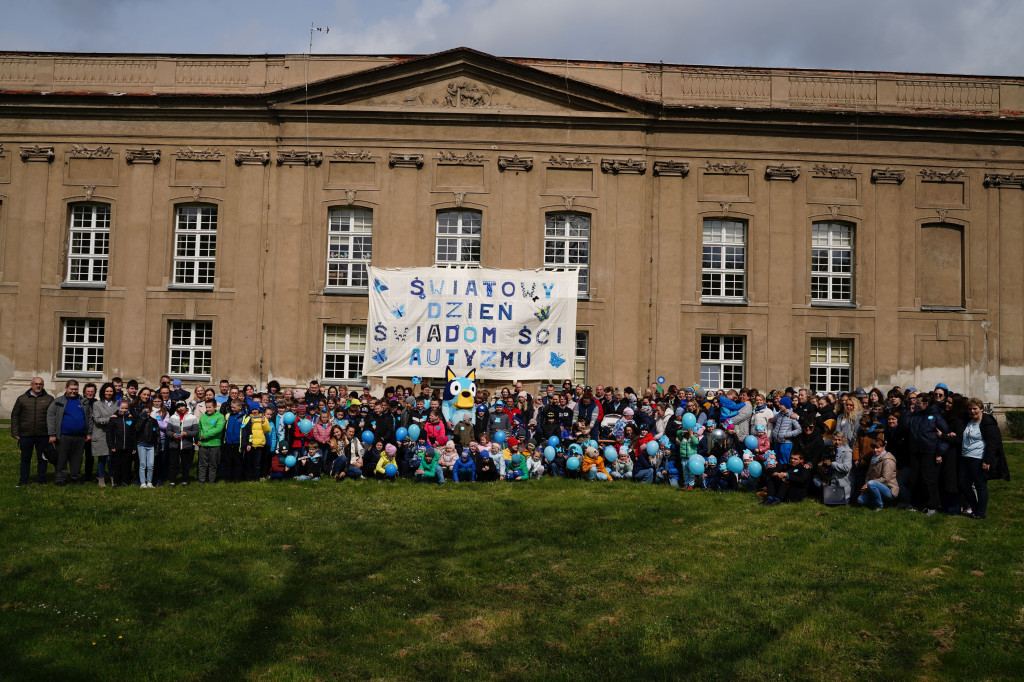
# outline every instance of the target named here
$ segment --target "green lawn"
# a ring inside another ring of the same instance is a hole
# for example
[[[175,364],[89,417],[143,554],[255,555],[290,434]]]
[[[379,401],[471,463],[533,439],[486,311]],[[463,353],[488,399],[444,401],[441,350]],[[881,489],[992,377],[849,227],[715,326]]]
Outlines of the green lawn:
[[[1019,679],[1024,672],[1024,530],[1024,495],[1019,481],[994,483],[988,520],[824,507],[815,503],[764,508],[751,495],[683,492],[665,487],[549,480],[516,484],[432,485],[320,482],[153,489],[15,487],[18,461],[10,439],[3,440],[0,458],[0,679],[156,679],[582,679]],[[1024,446],[1012,445],[1010,471],[1024,474]]]

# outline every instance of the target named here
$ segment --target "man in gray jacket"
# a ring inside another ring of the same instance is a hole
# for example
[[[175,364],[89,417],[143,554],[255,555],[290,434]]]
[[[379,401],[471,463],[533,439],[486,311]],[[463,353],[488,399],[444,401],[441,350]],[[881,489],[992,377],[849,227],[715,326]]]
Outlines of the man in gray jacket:
[[[21,465],[18,486],[29,483],[32,453],[34,448],[37,456],[37,479],[39,484],[45,484],[48,458],[52,451],[49,444],[47,426],[47,411],[54,398],[45,391],[43,378],[33,377],[28,391],[18,397],[12,409],[11,418],[11,435],[18,443],[21,450]]]
[[[82,458],[86,441],[90,441],[94,426],[92,416],[91,403],[79,394],[79,383],[72,378],[66,382],[65,393],[53,400],[47,411],[47,429],[50,443],[57,446],[57,464],[55,478],[55,485],[66,485],[68,481],[68,470],[70,465],[70,481],[76,484],[82,483],[81,474]]]

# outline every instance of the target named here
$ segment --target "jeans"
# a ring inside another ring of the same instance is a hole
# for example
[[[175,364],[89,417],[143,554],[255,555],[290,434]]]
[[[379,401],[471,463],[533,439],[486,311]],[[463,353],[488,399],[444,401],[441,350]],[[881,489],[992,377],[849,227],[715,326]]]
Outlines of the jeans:
[[[151,484],[153,477],[156,446],[152,444],[138,443],[137,449],[139,460],[139,479],[141,484]]]
[[[605,481],[609,480],[608,475],[601,472],[595,468],[592,468],[587,471],[585,479],[588,481],[592,481],[597,480]]]
[[[690,471],[689,467],[684,464],[682,472],[684,485],[687,487],[692,488],[694,484],[695,480],[695,475]]]
[[[416,480],[419,482],[431,482],[439,484],[439,485],[444,483],[444,477],[441,469],[437,467],[436,472],[433,476],[428,476],[424,474],[416,474]]]
[[[981,516],[986,516],[989,497],[987,482],[988,472],[982,469],[983,460],[979,458],[962,457],[960,463],[960,490],[974,513]]]
[[[895,498],[890,488],[879,481],[873,480],[867,483],[868,490],[858,497],[858,501],[862,506],[883,507],[885,502],[892,502]]]
[[[789,461],[793,445],[792,443],[779,443],[776,450],[779,464],[787,464]]]
[[[644,470],[634,471],[634,481],[641,483],[653,483],[654,477],[654,469],[642,469]]]
[[[35,448],[37,459],[37,482],[45,485],[47,461],[44,457],[50,458],[52,450],[50,446],[48,437],[44,436],[34,437],[21,436],[18,442],[21,452],[20,482],[24,484],[29,481],[32,452]]]
[[[63,485],[68,482],[70,467],[70,481],[77,484],[81,479],[81,469],[85,443],[85,436],[62,435],[57,442],[57,465],[55,475],[55,484]]]
[[[109,460],[109,455],[101,455],[96,457],[97,463],[97,478],[102,481],[104,479],[107,472],[107,464]]]

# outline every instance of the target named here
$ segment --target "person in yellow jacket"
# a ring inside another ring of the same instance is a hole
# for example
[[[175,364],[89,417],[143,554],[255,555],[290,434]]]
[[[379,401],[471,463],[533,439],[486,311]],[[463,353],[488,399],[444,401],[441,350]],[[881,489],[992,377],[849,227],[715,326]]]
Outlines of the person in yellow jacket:
[[[586,481],[597,480],[611,481],[612,479],[606,468],[604,457],[592,446],[588,446],[584,451],[584,456],[581,469]]]
[[[246,482],[259,480],[263,459],[269,457],[271,453],[267,453],[267,435],[271,429],[270,421],[263,415],[261,406],[254,404],[250,408],[249,415],[243,417],[240,438],[241,443],[245,445],[243,456],[243,471]]]
[[[397,449],[395,445],[387,443],[374,471],[375,477],[379,480],[394,480],[397,473]],[[394,465],[394,470],[395,474],[389,475],[386,470],[387,465]]]

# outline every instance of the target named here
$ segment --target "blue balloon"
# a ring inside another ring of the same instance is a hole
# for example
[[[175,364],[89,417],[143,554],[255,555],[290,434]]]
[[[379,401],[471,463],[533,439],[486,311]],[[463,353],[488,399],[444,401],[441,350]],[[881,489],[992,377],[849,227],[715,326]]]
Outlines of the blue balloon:
[[[669,446],[670,442],[669,438],[667,436],[663,435],[662,437],[658,439],[659,444],[665,447]]]
[[[573,456],[567,460],[566,465],[569,470],[577,470],[580,466],[580,462],[578,457]]]
[[[298,425],[299,430],[303,435],[309,434],[313,427],[313,423],[308,419],[302,419]]]
[[[364,443],[368,445],[372,444],[374,441],[374,436],[373,432],[369,430],[366,430],[362,433],[361,438]]]
[[[762,473],[762,465],[756,461],[752,461],[748,466],[748,470],[751,477],[756,478],[760,477]]]
[[[682,425],[685,430],[692,430],[696,427],[697,421],[695,416],[691,413],[685,413],[682,418]]]
[[[604,455],[605,459],[609,462],[614,462],[617,458],[617,454],[614,447],[609,445],[604,448]]]
[[[743,464],[742,460],[739,456],[733,455],[727,461],[727,468],[731,473],[737,474],[741,472],[743,468]]]
[[[291,467],[295,466],[296,462],[296,458],[292,455],[288,455],[284,461],[286,467]]]
[[[557,447],[560,443],[560,437],[553,435],[548,438],[548,445],[552,447]]]
[[[284,413],[283,418],[283,422],[287,425],[291,425],[295,423],[296,416],[293,412],[289,411]]]
[[[583,453],[582,447],[577,443],[571,443],[568,449],[569,454],[576,457],[582,457]]]
[[[703,474],[705,469],[705,461],[702,456],[695,454],[690,457],[687,465],[691,473],[696,476]]]
[[[411,424],[407,430],[409,439],[416,441],[418,440],[421,432],[421,430],[419,426],[415,424]]]
[[[589,447],[593,447],[593,448],[597,449],[598,445],[598,444],[595,440],[591,439],[589,440],[588,440],[586,445]]]
[[[550,462],[555,458],[556,452],[555,448],[551,446],[544,447],[544,455],[547,461]]]
[[[746,448],[752,451],[757,449],[758,445],[758,441],[756,437],[752,435],[747,435],[744,440],[744,444]]]
[[[404,427],[398,427],[396,430],[396,439],[399,441],[404,441],[408,436],[408,430]]]
[[[396,476],[397,472],[397,468],[395,464],[387,464],[384,469],[384,472],[387,477],[392,478]]]
[[[497,443],[501,444],[505,442],[506,438],[506,434],[503,430],[499,430],[494,433],[493,440]]]
[[[605,481],[609,480],[608,476],[602,472],[598,472],[595,477],[599,480]]]
[[[659,450],[659,444],[655,441],[649,441],[646,446],[646,450],[648,454],[652,456],[657,454]]]

